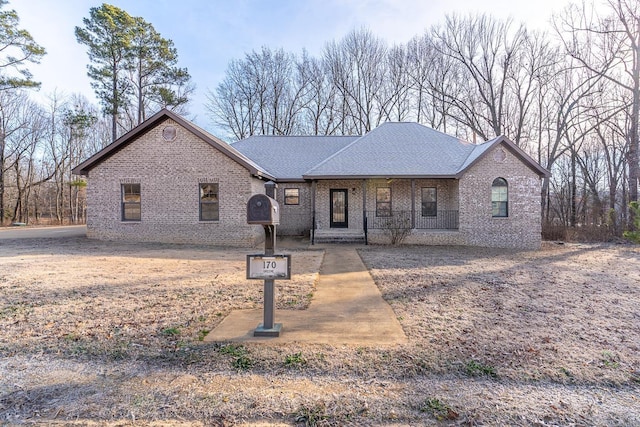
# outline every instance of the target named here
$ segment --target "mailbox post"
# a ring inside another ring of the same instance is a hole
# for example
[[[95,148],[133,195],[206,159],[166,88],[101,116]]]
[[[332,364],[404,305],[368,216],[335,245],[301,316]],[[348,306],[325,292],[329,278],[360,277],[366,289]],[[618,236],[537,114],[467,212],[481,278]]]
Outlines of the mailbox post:
[[[263,226],[265,233],[265,244],[264,257],[273,257],[275,253],[276,233],[276,227],[279,223],[279,207],[278,203],[275,199],[275,190],[276,184],[270,181],[265,184],[265,189],[266,195],[260,194],[255,195],[250,198],[247,205],[247,224],[258,224]],[[275,311],[275,292],[274,279],[264,276],[264,314],[263,323],[258,325],[254,332],[254,336],[279,337],[282,326],[282,323],[275,323],[274,319]],[[247,273],[249,278],[249,259],[248,262]]]

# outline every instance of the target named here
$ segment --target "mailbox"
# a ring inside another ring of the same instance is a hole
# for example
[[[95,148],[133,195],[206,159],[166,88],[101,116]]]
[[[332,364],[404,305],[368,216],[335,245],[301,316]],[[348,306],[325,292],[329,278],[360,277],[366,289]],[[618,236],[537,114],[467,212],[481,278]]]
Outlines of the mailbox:
[[[279,205],[276,200],[263,194],[256,194],[250,198],[247,204],[247,224],[273,225],[279,225]]]

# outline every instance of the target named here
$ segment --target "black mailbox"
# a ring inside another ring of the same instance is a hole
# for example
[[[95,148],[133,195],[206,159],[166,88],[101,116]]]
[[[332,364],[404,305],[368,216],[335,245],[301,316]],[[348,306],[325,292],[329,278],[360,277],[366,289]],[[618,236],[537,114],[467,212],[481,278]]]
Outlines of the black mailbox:
[[[279,225],[279,205],[276,200],[263,194],[256,194],[250,198],[247,204],[247,224],[273,225]]]

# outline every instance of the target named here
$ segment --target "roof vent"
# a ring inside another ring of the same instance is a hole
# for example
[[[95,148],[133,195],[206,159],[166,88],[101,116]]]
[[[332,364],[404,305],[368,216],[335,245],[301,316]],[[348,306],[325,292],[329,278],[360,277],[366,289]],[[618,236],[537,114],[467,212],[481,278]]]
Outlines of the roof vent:
[[[164,140],[169,142],[175,140],[177,135],[177,130],[175,126],[171,125],[164,127],[162,131],[162,136]]]
[[[506,159],[506,154],[504,150],[505,149],[500,148],[500,149],[495,151],[493,155],[494,160],[497,162],[501,163],[505,161]]]

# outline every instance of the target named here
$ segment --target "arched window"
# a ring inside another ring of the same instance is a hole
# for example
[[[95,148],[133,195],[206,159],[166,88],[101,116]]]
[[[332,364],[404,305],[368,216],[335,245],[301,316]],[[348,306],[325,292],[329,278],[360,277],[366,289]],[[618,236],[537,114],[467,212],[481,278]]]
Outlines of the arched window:
[[[508,186],[507,181],[503,178],[497,178],[493,181],[492,186],[491,200],[492,202],[492,217],[508,217]]]

